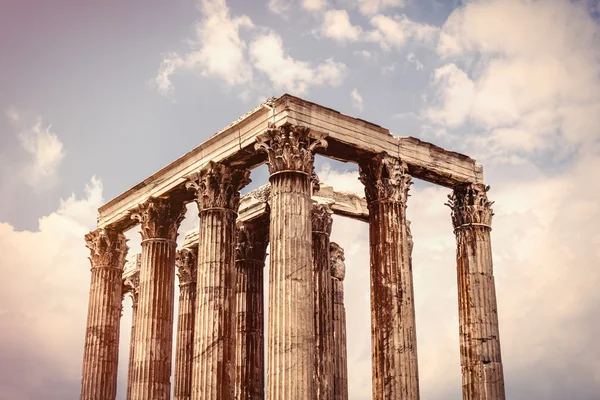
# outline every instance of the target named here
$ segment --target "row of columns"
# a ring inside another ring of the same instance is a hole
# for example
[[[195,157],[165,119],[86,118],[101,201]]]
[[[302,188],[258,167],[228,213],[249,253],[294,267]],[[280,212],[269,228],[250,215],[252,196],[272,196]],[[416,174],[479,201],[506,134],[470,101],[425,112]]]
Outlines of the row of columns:
[[[257,150],[267,153],[271,185],[269,235],[270,246],[268,344],[266,399],[343,398],[348,375],[341,365],[339,373],[334,358],[336,339],[346,335],[340,332],[339,297],[335,281],[329,277],[329,234],[331,227],[325,211],[311,205],[311,182],[315,148],[326,145],[325,140],[309,138],[307,128],[289,125],[278,128],[271,127],[258,139]],[[260,254],[241,254],[244,231],[236,242],[236,221],[240,189],[249,182],[249,171],[211,162],[205,169],[189,177],[188,189],[194,191],[200,214],[200,237],[195,274],[198,282],[184,291],[177,347],[176,383],[190,388],[190,399],[230,399],[246,390],[250,399],[262,396],[262,376],[252,380],[235,377],[249,376],[248,363],[235,363],[242,351],[257,366],[263,333],[256,331],[264,316],[256,310],[258,294],[250,268],[264,262],[260,238],[253,238]],[[373,377],[373,399],[418,399],[419,392],[410,231],[406,219],[406,206],[411,179],[404,162],[384,153],[358,164],[369,208]],[[456,187],[450,199],[457,243],[463,398],[468,399],[504,399],[504,389],[489,236],[492,211],[484,186],[475,184]],[[172,198],[151,198],[132,214],[142,227],[142,254],[134,337],[131,400],[170,399],[170,385],[176,236],[185,211],[184,201]],[[123,233],[104,228],[85,236],[91,250],[92,273],[81,399],[114,399],[116,392],[116,361],[122,289],[121,277],[126,249]],[[191,361],[191,379],[183,373]],[[236,332],[244,337],[236,347]],[[238,308],[247,316],[240,321]]]

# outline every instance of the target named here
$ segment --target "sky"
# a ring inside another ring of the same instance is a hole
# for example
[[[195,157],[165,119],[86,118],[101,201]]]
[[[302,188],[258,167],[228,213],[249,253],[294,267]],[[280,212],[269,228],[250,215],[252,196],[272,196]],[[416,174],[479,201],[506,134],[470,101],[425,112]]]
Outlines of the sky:
[[[206,0],[145,1],[0,0],[0,345],[0,400],[77,399],[79,394],[90,275],[83,235],[95,228],[97,208],[182,155],[268,97],[289,93],[388,128],[395,136],[412,136],[473,157],[482,164],[494,210],[492,242],[507,399],[597,399],[600,392],[600,267],[600,2],[596,0],[490,0],[468,1],[410,0],[291,0],[244,1]],[[407,210],[414,238],[413,264],[421,399],[460,399],[461,393],[455,248],[449,208],[444,205],[450,190],[415,180]],[[346,292],[350,400],[369,400],[371,393],[368,232],[365,223],[335,217],[332,239],[346,249]],[[362,193],[356,166],[316,157],[319,179],[341,191]],[[124,399],[131,304],[126,298],[122,320],[118,399]],[[265,166],[253,171],[251,189],[268,182]],[[180,238],[197,224],[193,203],[182,226]],[[131,255],[140,251],[138,228],[127,231]]]

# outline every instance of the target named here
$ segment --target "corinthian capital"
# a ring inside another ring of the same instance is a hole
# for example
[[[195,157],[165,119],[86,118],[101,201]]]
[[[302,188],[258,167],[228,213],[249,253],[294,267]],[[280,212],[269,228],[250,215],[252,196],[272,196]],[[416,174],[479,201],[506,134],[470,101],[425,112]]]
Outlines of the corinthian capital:
[[[236,260],[252,260],[264,262],[266,255],[266,250],[269,240],[269,222],[268,218],[258,218],[258,219],[242,223],[239,227],[237,233],[236,256]]]
[[[189,283],[196,282],[197,278],[197,262],[198,248],[183,248],[177,252],[176,257],[176,265],[178,269],[179,284],[184,285]]]
[[[214,208],[219,208],[232,210],[237,212],[240,198],[239,190],[246,186],[250,181],[250,171],[246,169],[239,169],[228,166],[222,163],[212,161],[200,171],[187,177],[189,181],[185,186],[189,189],[195,191],[199,210]]]
[[[339,281],[343,281],[345,277],[345,259],[344,250],[341,246],[334,242],[330,242],[330,262],[331,276]]]
[[[312,228],[313,232],[323,233],[327,235],[331,235],[332,223],[332,211],[328,205],[324,204],[313,204],[311,214]]]
[[[98,229],[85,235],[86,247],[90,249],[90,260],[92,268],[103,267],[110,267],[123,269],[128,248],[126,244],[127,240],[123,233],[109,228],[104,229]]]
[[[131,218],[141,223],[141,234],[143,240],[154,239],[166,239],[170,241],[175,241],[178,234],[177,232],[180,224],[185,216],[186,209],[185,205],[182,201],[168,198],[150,198],[139,206],[131,213]]]
[[[313,151],[319,147],[327,148],[327,142],[322,138],[311,139],[309,136],[309,128],[301,126],[286,124],[280,127],[270,124],[266,132],[257,138],[256,150],[266,152],[268,157],[269,170],[271,174],[286,171],[300,171],[311,177],[313,168],[314,156]]]
[[[140,270],[136,269],[132,274],[123,279],[123,289],[124,287],[123,293],[129,293],[131,296],[133,305],[136,306],[138,302],[139,288],[140,281],[139,278]]]
[[[483,184],[469,184],[465,185],[460,185],[455,187],[452,194],[448,196],[449,201],[445,204],[451,208],[451,215],[454,228],[457,228],[468,225],[491,226],[493,211],[491,207],[494,202],[487,199],[487,192],[490,187]]]
[[[391,156],[384,152],[377,155],[370,160],[359,164],[359,180],[364,184],[366,197],[368,203],[375,201],[386,200],[399,202],[405,205],[407,200],[409,188],[412,183],[411,177],[407,172],[406,164],[402,162],[399,158]]]

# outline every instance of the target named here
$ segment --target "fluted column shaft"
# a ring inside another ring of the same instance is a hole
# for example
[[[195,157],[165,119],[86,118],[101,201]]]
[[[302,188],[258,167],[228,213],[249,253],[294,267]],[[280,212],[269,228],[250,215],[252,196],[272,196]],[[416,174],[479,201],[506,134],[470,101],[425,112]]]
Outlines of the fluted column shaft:
[[[234,169],[222,164],[211,162],[206,168],[190,177],[189,187],[196,191],[200,217],[196,306],[196,317],[194,337],[194,352],[191,400],[234,400],[235,339],[235,295],[236,273],[235,267],[236,221],[239,202],[239,190],[249,182],[249,171]]]
[[[333,400],[348,400],[347,350],[346,327],[346,315],[344,303],[344,290],[343,281],[345,277],[344,250],[337,244],[333,242],[330,245],[331,269],[331,278],[333,305],[333,334],[334,338],[333,349],[334,368],[333,381]]]
[[[236,369],[235,374],[236,400],[243,400],[264,399],[264,304],[263,273],[268,242],[268,218],[262,218],[250,222],[246,222],[239,227],[236,251],[237,280],[236,291],[236,311],[237,315],[236,328]]]
[[[169,400],[171,393],[172,343],[173,331],[175,262],[177,230],[186,213],[183,203],[161,198],[152,198],[140,205],[132,217],[141,222],[142,248],[139,297],[136,324],[134,362],[134,379],[131,392],[133,400]]]
[[[461,360],[463,391],[463,399],[468,400],[501,400],[505,399],[504,379],[500,343],[497,307],[490,236],[492,215],[491,202],[487,200],[486,192],[490,188],[477,183],[477,185],[455,187],[450,203],[457,242],[457,264]]]
[[[269,301],[267,399],[272,400],[293,400],[312,399],[314,395],[314,356],[315,350],[314,327],[314,296],[311,215],[311,180],[314,158],[312,151],[318,146],[327,145],[323,139],[311,140],[308,128],[289,125],[278,127],[271,125],[264,135],[258,137],[257,149],[267,152],[271,182]]]
[[[369,208],[370,234],[371,286],[373,392],[373,399],[380,400],[419,399],[419,389],[415,316],[409,237],[406,218],[406,201],[411,180],[406,173],[406,168],[400,160],[384,153],[361,165],[360,172],[361,181],[365,184],[365,191]]]
[[[333,395],[333,303],[330,264],[330,238],[332,223],[332,214],[327,205],[314,205],[312,211],[312,237],[313,259],[313,273],[315,308],[314,317],[315,341],[315,400],[331,400]]]
[[[183,249],[177,253],[176,262],[178,270],[180,292],[179,296],[176,344],[175,370],[174,381],[174,400],[188,400],[191,398],[192,384],[194,331],[196,306],[197,253],[197,248]]]
[[[130,400],[131,396],[132,386],[134,381],[135,361],[134,357],[135,347],[136,323],[139,294],[139,276],[141,261],[141,255],[137,254],[135,259],[137,267],[136,271],[124,281],[124,286],[128,291],[131,296],[132,302],[132,316],[130,340],[129,357],[128,369],[127,386],[126,399]]]
[[[123,234],[110,229],[103,229],[89,233],[86,237],[86,243],[91,252],[91,279],[82,376],[81,400],[114,400],[116,396],[120,321],[122,305],[122,275],[127,249],[126,240]]]

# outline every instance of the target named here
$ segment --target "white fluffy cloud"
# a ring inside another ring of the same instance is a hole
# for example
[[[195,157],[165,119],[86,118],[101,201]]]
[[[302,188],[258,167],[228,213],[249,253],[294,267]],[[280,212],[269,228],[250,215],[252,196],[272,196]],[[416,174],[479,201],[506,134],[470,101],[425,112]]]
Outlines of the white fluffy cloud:
[[[389,50],[393,48],[401,48],[405,46],[408,41],[416,41],[427,44],[434,44],[438,35],[438,28],[432,25],[416,22],[410,19],[405,15],[400,15],[392,17],[384,15],[376,15],[369,20],[374,29],[368,33],[367,40],[378,43],[383,50]]]
[[[96,211],[102,202],[102,183],[93,177],[85,189],[85,198],[77,199],[74,195],[61,202],[57,211],[39,219],[38,229],[34,231],[23,230],[19,231],[8,223],[0,222],[0,271],[3,277],[0,281],[0,329],[3,333],[0,339],[0,353],[5,361],[0,366],[0,398],[21,399],[44,398],[53,399],[73,397],[79,389],[90,274],[89,270],[88,251],[85,247],[83,236],[95,225]]]
[[[362,112],[364,108],[364,102],[363,98],[360,94],[356,88],[354,88],[351,93],[352,104],[354,108],[358,110],[360,112]]]
[[[233,18],[224,0],[203,0],[200,7],[204,17],[198,24],[196,30],[196,38],[190,42],[190,51],[183,56],[173,53],[168,54],[163,60],[155,80],[155,84],[160,93],[166,95],[173,91],[171,76],[180,69],[199,73],[205,76],[214,76],[221,79],[231,86],[248,83],[252,78],[252,69],[248,64],[245,56],[246,42],[240,37],[240,30],[252,28],[253,24],[249,17],[244,15]]]
[[[244,28],[249,29],[256,28],[250,18],[246,16],[233,17],[224,0],[203,0],[200,7],[204,17],[197,26],[197,38],[192,41],[189,52],[183,56],[173,53],[168,54],[163,60],[154,81],[155,86],[161,94],[168,95],[173,92],[172,75],[180,70],[195,71],[205,76],[213,76],[221,79],[229,86],[245,86],[242,96],[247,98],[250,90],[261,85],[260,80],[255,79],[257,73],[265,74],[270,84],[277,89],[282,88],[303,95],[311,85],[339,85],[345,74],[345,64],[328,59],[317,65],[292,58],[284,48],[281,36],[273,32],[256,35],[249,45],[239,32]],[[272,0],[267,4],[271,11],[284,14],[293,6],[292,1]],[[301,6],[308,10],[318,10],[324,7],[324,2],[316,0],[303,0]]]
[[[321,28],[321,32],[322,36],[338,41],[355,41],[359,39],[362,32],[362,30],[359,26],[355,26],[351,24],[347,10],[329,10],[324,15],[324,16]]]
[[[489,133],[485,140],[479,139],[481,146],[497,153],[508,149],[525,151],[567,149],[569,145],[587,143],[597,138],[597,128],[600,124],[600,27],[591,17],[582,4],[559,0],[551,1],[492,0],[471,3],[453,12],[443,27],[438,48],[439,54],[449,62],[435,71],[433,81],[436,92],[435,103],[424,114],[436,123],[458,127],[469,121]]]
[[[343,63],[338,63],[329,58],[322,63],[315,65],[308,62],[297,60],[288,55],[283,47],[283,42],[280,36],[275,33],[271,33],[259,36],[251,43],[249,52],[251,60],[256,69],[266,75],[275,88],[287,90],[299,94],[305,93],[310,85],[326,85],[336,86],[340,84],[345,75],[346,67]]]
[[[43,124],[41,117],[30,118],[14,107],[10,107],[6,112],[6,116],[17,133],[22,149],[31,157],[22,169],[22,176],[23,180],[35,189],[40,191],[52,187],[57,181],[57,171],[64,157],[63,145],[58,136],[51,129],[51,125],[47,125]]]

